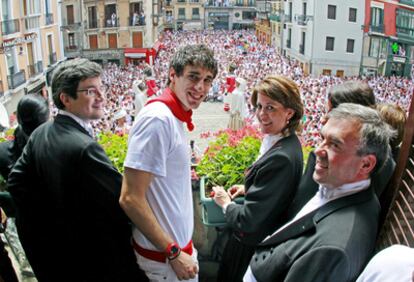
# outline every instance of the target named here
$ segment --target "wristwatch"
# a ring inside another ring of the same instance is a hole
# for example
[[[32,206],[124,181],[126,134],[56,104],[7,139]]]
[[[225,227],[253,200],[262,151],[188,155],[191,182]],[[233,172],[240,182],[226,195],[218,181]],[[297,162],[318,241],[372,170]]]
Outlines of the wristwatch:
[[[181,249],[178,244],[179,243],[174,242],[169,244],[168,245],[165,252],[168,259],[168,260],[172,260],[176,258],[180,255],[181,251]]]

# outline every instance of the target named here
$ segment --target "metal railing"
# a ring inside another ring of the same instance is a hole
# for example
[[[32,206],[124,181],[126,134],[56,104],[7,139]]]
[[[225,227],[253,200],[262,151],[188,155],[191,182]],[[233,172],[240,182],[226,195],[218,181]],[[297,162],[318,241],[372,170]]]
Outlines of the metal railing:
[[[289,23],[293,22],[292,21],[292,15],[285,14],[284,18],[284,22]]]
[[[14,89],[21,85],[25,83],[26,79],[25,76],[25,72],[24,70],[20,70],[20,71],[14,74],[10,75],[7,76],[8,83],[9,89]]]
[[[89,20],[88,23],[88,28],[90,29],[94,29],[99,27],[98,24],[98,23],[97,19],[92,19],[94,20]]]
[[[199,15],[195,14],[197,15],[192,15],[192,18],[190,19],[195,20],[200,20],[200,15],[198,14]]]
[[[57,57],[56,52],[52,52],[54,53],[49,54],[49,65],[52,65],[57,62]]]
[[[38,61],[32,65],[28,65],[28,75],[30,78],[35,76],[43,71],[43,65],[42,61]]]
[[[18,19],[14,19],[10,20],[6,20],[1,22],[2,32],[3,35],[14,34],[12,33],[20,32],[20,23]]]
[[[179,14],[178,17],[179,20],[185,20],[186,19],[185,15]]]
[[[50,25],[54,23],[53,16],[53,14],[51,13],[46,13],[45,16],[45,25]]]
[[[76,51],[79,47],[76,45],[67,45],[69,46],[65,46],[65,51]]]
[[[370,31],[374,32],[383,33],[384,33],[384,25],[382,24],[378,25],[371,25],[370,27]]]
[[[399,3],[402,4],[409,5],[410,6],[414,6],[414,0],[400,0]]]
[[[129,26],[144,26],[146,25],[145,21],[145,17],[141,17],[137,16],[139,17],[128,17]]]
[[[26,30],[35,29],[35,28],[39,28],[40,24],[40,16],[38,15],[34,15],[36,16],[28,16],[24,18],[24,25]]]
[[[119,18],[112,19],[110,16],[109,18],[105,19],[104,20],[104,25],[102,26],[107,27],[118,27],[119,25]]]
[[[296,17],[298,25],[303,25],[303,26],[307,24],[307,16],[305,15],[297,15],[297,17]]]

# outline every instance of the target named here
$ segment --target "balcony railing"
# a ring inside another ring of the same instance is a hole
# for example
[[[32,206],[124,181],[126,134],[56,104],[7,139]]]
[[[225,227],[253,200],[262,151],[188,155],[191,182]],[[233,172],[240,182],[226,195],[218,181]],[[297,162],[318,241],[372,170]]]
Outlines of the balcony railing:
[[[286,13],[284,18],[286,23],[291,23],[292,21],[292,15],[289,14],[288,16]]]
[[[200,15],[199,14],[197,15],[192,15],[192,20],[200,20]]]
[[[50,25],[54,23],[53,16],[53,14],[51,13],[46,13],[45,16],[45,25]]]
[[[273,14],[273,13],[269,15],[269,20],[273,21],[280,22],[280,16],[276,14]]]
[[[62,19],[62,26],[68,27],[72,27],[81,26],[81,23],[79,22],[77,22],[72,19],[70,20],[66,19]]]
[[[305,50],[305,46],[302,44],[300,44],[299,47],[299,52],[300,54],[304,54]]]
[[[380,24],[382,25],[371,25],[370,27],[370,31],[373,32],[384,33],[384,25]]]
[[[297,15],[297,17],[296,17],[298,25],[303,25],[303,26],[307,24],[307,16],[305,15]]]
[[[20,23],[18,19],[14,19],[12,20],[6,20],[1,22],[2,26],[2,34],[5,35],[16,33],[16,32],[20,32]]]
[[[180,20],[185,20],[186,19],[185,15],[180,15],[179,13],[178,18]]]
[[[105,20],[104,21],[104,27],[118,27],[119,25],[119,18],[111,19],[113,18],[110,18],[110,17]]]
[[[22,70],[14,74],[10,75],[7,76],[8,83],[9,87],[9,89],[14,89],[21,85],[25,83],[26,79],[25,78],[25,74],[24,70]]]
[[[42,61],[38,61],[38,62],[32,65],[28,65],[28,75],[30,78],[35,76],[40,73],[43,72],[43,63]]]
[[[400,0],[400,2],[399,0],[400,4],[404,4],[412,6],[414,6],[414,0]]]
[[[80,46],[74,45],[68,45],[70,46],[65,46],[65,51],[70,51],[68,52],[73,51],[77,51],[79,47]]]
[[[144,26],[146,24],[145,21],[145,17],[141,17],[137,16],[139,17],[129,17],[128,20],[130,26]]]
[[[95,29],[99,27],[98,24],[98,23],[97,19],[92,19],[94,20],[89,20],[88,23],[88,28],[91,29]]]
[[[398,37],[403,37],[410,40],[414,40],[414,29],[399,27],[397,27],[397,33]]]
[[[57,62],[57,57],[56,52],[51,53],[53,54],[49,54],[49,65],[52,65]]]
[[[29,16],[24,18],[24,25],[26,30],[35,29],[35,28],[39,28],[40,24],[40,16],[38,15],[34,16]]]
[[[287,48],[291,48],[291,40],[287,40],[286,42],[286,46]]]

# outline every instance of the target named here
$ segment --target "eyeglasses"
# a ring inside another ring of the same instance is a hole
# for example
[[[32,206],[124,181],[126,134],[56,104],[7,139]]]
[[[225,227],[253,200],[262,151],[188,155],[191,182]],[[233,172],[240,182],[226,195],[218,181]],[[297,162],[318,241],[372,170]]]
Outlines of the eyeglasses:
[[[106,85],[103,85],[98,88],[94,87],[92,87],[85,89],[80,89],[76,91],[79,92],[86,92],[86,95],[89,97],[97,97],[98,95],[98,93],[101,97],[105,97],[107,96],[108,88]]]

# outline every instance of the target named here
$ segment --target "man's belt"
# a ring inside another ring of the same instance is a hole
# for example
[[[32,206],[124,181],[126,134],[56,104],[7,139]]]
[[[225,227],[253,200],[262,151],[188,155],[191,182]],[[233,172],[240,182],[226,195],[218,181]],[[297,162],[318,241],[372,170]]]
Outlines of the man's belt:
[[[152,250],[149,250],[142,247],[137,244],[133,238],[132,240],[132,244],[135,251],[140,255],[148,259],[162,263],[166,263],[167,259],[167,257],[165,253]],[[186,253],[190,255],[191,256],[193,252],[193,243],[191,239],[188,244],[185,247],[181,248],[181,251]]]

